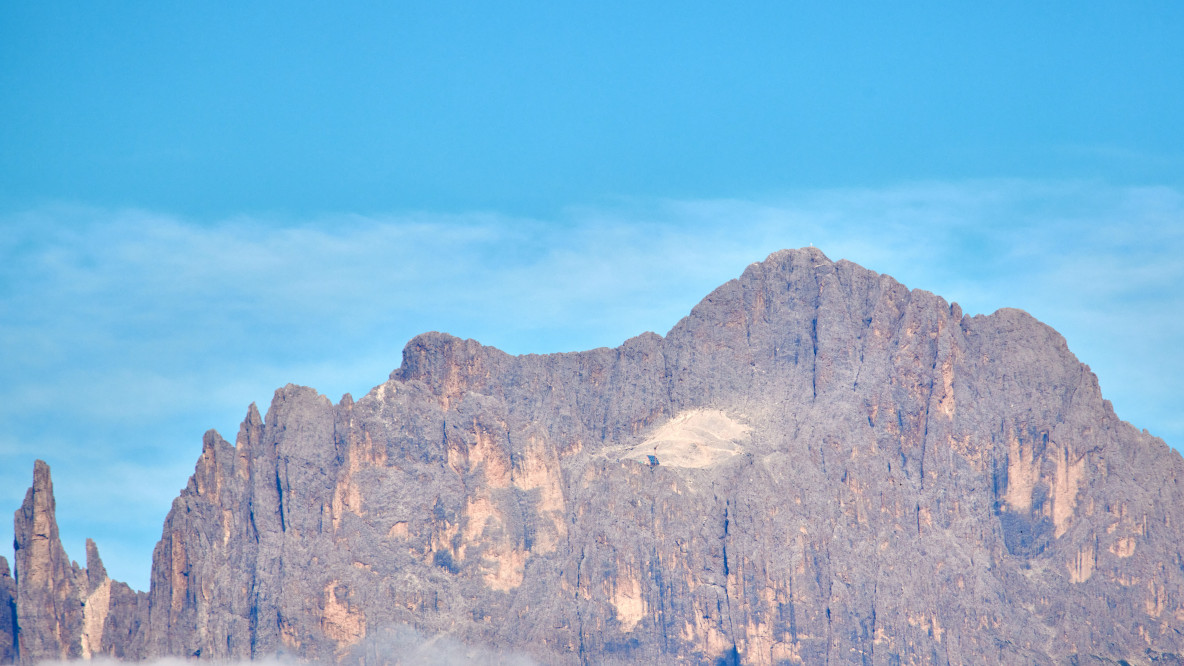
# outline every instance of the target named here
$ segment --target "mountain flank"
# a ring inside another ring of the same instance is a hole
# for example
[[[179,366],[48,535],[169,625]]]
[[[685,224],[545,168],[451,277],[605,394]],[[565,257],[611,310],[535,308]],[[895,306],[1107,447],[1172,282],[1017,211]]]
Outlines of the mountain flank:
[[[1184,459],[1161,441],[1120,420],[1059,334],[1018,309],[971,317],[939,297],[810,248],[775,253],[711,293],[664,337],[646,332],[614,349],[522,357],[436,332],[409,341],[400,367],[364,397],[335,404],[309,387],[279,388],[265,416],[252,404],[232,444],[214,431],[206,432],[194,473],[166,517],[147,594],[109,579],[91,542],[85,569],[69,562],[58,540],[49,468],[38,461],[32,487],[16,517],[15,582],[0,559],[0,662],[103,656],[134,660],[163,656],[228,659],[290,654],[324,663],[376,664],[400,661],[390,642],[409,629],[548,663],[1161,664],[1184,663]]]

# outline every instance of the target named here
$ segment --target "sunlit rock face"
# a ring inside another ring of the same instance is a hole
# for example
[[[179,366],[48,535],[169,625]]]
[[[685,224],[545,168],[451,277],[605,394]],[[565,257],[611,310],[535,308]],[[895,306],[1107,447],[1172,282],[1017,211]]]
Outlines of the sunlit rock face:
[[[61,544],[56,521],[56,509],[49,467],[43,461],[36,461],[32,485],[14,519],[15,593],[11,595],[12,641],[5,638],[5,581],[8,565],[0,557],[0,657],[24,663],[106,657],[121,658],[138,657],[141,653],[141,622],[147,611],[147,597],[108,577],[94,542],[87,539],[86,568],[82,568],[68,558]]]
[[[252,405],[233,444],[207,432],[194,475],[172,507],[154,556],[151,590],[111,644],[111,619],[52,607],[53,593],[101,605],[103,586],[49,557],[17,554],[18,600],[22,634],[38,635],[40,654],[245,658],[287,652],[323,662],[381,663],[395,659],[383,646],[406,630],[551,663],[1055,663],[1168,662],[1184,653],[1183,460],[1165,444],[1117,419],[1088,368],[1077,361],[1059,334],[1019,310],[967,318],[955,304],[812,249],[778,252],[712,293],[664,337],[647,332],[614,349],[518,358],[472,341],[430,332],[408,343],[401,368],[368,394],[335,405],[312,389],[290,386],[278,390],[265,418]],[[18,518],[18,540],[40,532]]]

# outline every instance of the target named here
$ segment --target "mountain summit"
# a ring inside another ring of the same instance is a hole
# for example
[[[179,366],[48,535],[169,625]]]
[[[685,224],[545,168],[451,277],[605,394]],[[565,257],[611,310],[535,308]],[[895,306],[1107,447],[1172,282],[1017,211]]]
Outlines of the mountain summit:
[[[775,253],[711,293],[664,337],[647,332],[614,348],[564,354],[516,356],[437,332],[413,338],[391,378],[355,402],[348,394],[336,405],[312,389],[290,385],[278,390],[264,418],[252,404],[233,444],[206,432],[194,475],[173,504],[154,554],[150,592],[136,593],[106,578],[95,548],[84,570],[68,564],[57,537],[49,469],[38,462],[31,491],[16,518],[16,585],[0,559],[0,599],[15,598],[15,622],[8,625],[0,602],[0,661],[92,656],[242,658],[287,653],[323,662],[379,663],[400,661],[399,638],[411,631],[551,663],[1075,663],[1180,663],[1184,652],[1184,460],[1162,442],[1117,419],[1089,369],[1073,357],[1061,335],[1018,309],[971,317],[942,298],[810,248]]]

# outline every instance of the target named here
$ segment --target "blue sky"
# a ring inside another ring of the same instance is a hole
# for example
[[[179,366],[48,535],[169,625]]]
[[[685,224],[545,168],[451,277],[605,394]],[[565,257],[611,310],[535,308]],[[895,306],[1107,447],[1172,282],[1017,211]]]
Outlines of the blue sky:
[[[112,575],[146,588],[151,550],[171,500],[189,476],[207,427],[231,439],[250,401],[265,407],[276,386],[306,383],[333,397],[364,394],[398,365],[405,340],[424,330],[444,330],[521,354],[613,346],[645,329],[664,333],[708,291],[779,248],[811,245],[959,302],[971,314],[1020,306],[1064,333],[1072,350],[1095,370],[1120,416],[1180,447],[1184,441],[1184,76],[1184,4],[1088,3],[946,3],[752,3],[748,5],[612,3],[583,7],[554,3],[380,5],[7,3],[0,9],[0,435],[0,507],[17,508],[38,456],[53,466],[63,538],[76,559],[87,536],[96,538]],[[9,543],[11,524],[0,520],[0,541]]]

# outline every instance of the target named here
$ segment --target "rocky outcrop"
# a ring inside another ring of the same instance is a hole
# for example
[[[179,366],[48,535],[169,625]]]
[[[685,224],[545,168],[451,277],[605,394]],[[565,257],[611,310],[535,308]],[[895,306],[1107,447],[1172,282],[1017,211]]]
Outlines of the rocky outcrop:
[[[19,651],[24,661],[33,662],[48,659],[76,658],[81,656],[82,608],[80,602],[86,584],[79,585],[81,570],[67,558],[60,542],[56,520],[54,499],[49,467],[42,461],[37,461],[34,468],[33,483],[14,519],[14,548],[16,577],[18,582],[17,606],[19,631]]]
[[[35,464],[33,483],[14,519],[16,590],[14,608],[17,648],[11,656],[29,664],[47,660],[86,659],[101,655],[119,658],[142,657],[140,623],[147,609],[145,596],[108,577],[93,541],[87,539],[87,568],[82,568],[68,559],[59,539],[50,468],[39,459]],[[0,575],[0,600],[2,596],[4,575]]]
[[[1019,310],[970,317],[935,295],[810,249],[776,253],[713,292],[664,337],[647,333],[610,350],[520,357],[435,332],[409,342],[400,368],[366,396],[334,404],[311,389],[289,385],[277,391],[265,419],[252,404],[233,444],[207,432],[194,475],[172,506],[154,556],[151,593],[123,627],[124,656],[178,655],[221,659],[289,653],[325,662],[391,662],[391,642],[411,631],[535,657],[544,663],[1173,663],[1184,651],[1183,459],[1161,441],[1117,419],[1091,374],[1056,332]],[[40,628],[81,622],[62,610],[28,615]],[[54,593],[26,590],[18,549],[19,600],[51,605]],[[41,645],[63,652],[74,634],[42,631]]]
[[[14,663],[17,658],[17,647],[16,584],[11,575],[6,558],[0,556],[0,664]]]

